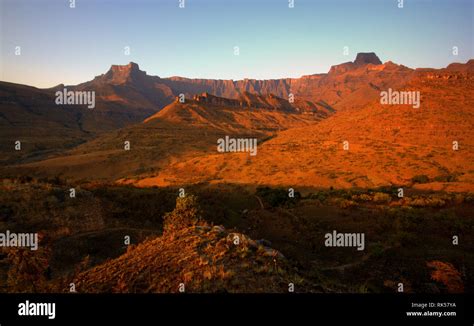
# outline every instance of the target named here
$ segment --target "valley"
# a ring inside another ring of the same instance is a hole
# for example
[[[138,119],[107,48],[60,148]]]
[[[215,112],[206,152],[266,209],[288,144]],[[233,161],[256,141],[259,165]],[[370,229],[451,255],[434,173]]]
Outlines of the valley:
[[[0,131],[1,137],[0,229],[28,232],[35,230],[40,234],[40,249],[33,255],[18,249],[0,253],[1,292],[68,292],[71,281],[79,292],[178,292],[182,282],[189,292],[287,292],[290,282],[297,292],[336,293],[396,292],[401,282],[408,293],[446,293],[473,292],[474,165],[474,60],[440,69],[413,69],[390,62],[382,63],[374,53],[361,53],[352,61],[333,66],[328,73],[277,80],[216,80],[150,76],[133,63],[122,66],[114,65],[103,75],[66,89],[80,92],[95,91],[96,108],[54,104],[54,94],[65,86],[42,89],[0,82]],[[391,90],[420,93],[419,102],[397,104],[381,101],[381,95]],[[325,234],[360,234],[358,246],[325,246]],[[227,140],[248,141],[246,150],[235,150]],[[21,151],[15,151],[14,143],[21,140]],[[74,199],[68,194],[75,189]],[[437,276],[448,274],[448,279]]]

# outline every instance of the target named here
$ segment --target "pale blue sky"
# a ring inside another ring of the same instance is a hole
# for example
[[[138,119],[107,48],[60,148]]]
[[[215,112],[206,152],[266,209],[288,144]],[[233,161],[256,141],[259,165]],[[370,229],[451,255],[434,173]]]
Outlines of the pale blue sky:
[[[75,84],[89,80],[95,76],[106,72],[111,64],[123,64],[134,61],[150,74],[165,77],[176,75],[193,78],[237,79],[248,78],[264,79],[299,76],[328,71],[331,65],[353,60],[357,52],[376,52],[382,61],[392,61],[412,67],[443,67],[452,62],[464,62],[473,57],[473,0],[405,0],[403,9],[397,8],[398,0],[295,0],[295,8],[289,9],[287,0],[187,0],[185,9],[178,8],[179,0],[76,0],[76,9],[69,8],[69,0],[0,0],[1,36],[0,80],[49,88],[60,83]],[[451,50],[453,46],[459,46],[459,56],[453,56]],[[131,56],[125,56],[123,50],[126,45],[131,47]],[[349,46],[349,56],[343,56],[343,46]],[[15,46],[21,46],[22,54],[15,56]],[[240,47],[240,56],[234,56],[234,46]]]

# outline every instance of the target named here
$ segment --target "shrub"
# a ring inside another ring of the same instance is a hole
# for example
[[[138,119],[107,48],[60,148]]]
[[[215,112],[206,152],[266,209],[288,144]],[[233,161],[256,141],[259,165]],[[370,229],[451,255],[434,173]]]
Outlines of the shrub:
[[[446,202],[442,198],[436,197],[418,197],[411,199],[407,199],[406,202],[409,206],[418,207],[441,207],[445,206]]]
[[[176,200],[176,205],[175,209],[171,212],[165,214],[164,219],[164,230],[165,232],[177,230],[196,225],[200,224],[202,221],[201,214],[201,210],[198,204],[196,196],[191,195],[183,197],[178,197]]]
[[[391,196],[385,193],[378,192],[374,194],[373,201],[377,203],[387,203],[391,201]]]
[[[429,181],[429,177],[426,175],[417,175],[413,177],[412,180],[413,183],[420,183],[418,184],[428,183]]]
[[[321,191],[314,193],[312,193],[309,197],[309,198],[314,199],[316,199],[320,201],[320,202],[324,202],[327,198],[327,194]]]
[[[467,203],[472,203],[470,204],[474,203],[474,194],[472,193],[468,193],[464,199],[464,202]]]
[[[353,195],[352,198],[353,200],[362,201],[371,201],[372,199],[372,197],[370,195],[366,194],[362,194],[358,195]]]
[[[339,207],[344,208],[350,208],[358,205],[357,204],[357,203],[351,200],[343,199],[341,199],[338,203]]]
[[[461,273],[451,264],[446,262],[438,261],[430,261],[432,262],[427,262],[427,266],[432,270],[431,275],[431,279],[444,285],[448,293],[460,293],[464,292],[464,285],[462,280]]]
[[[36,293],[47,292],[48,282],[50,278],[50,266],[49,268],[50,252],[48,249],[43,249],[35,251],[31,251],[30,249],[18,248],[9,248],[7,255],[10,265],[7,275],[7,286],[9,292],[20,293],[28,292],[29,293]]]

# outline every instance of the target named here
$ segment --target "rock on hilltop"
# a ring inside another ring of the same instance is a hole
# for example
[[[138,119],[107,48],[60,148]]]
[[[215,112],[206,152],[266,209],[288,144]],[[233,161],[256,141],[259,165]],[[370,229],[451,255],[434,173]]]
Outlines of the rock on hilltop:
[[[348,62],[337,65],[332,66],[328,74],[341,74],[351,70],[353,70],[370,64],[375,65],[381,65],[382,63],[376,54],[372,52],[368,53],[358,53],[355,60],[352,62]]]
[[[378,65],[382,64],[382,63],[376,54],[372,52],[368,52],[370,53],[358,53],[354,62],[355,65],[362,65],[371,64]]]
[[[166,293],[179,292],[180,284],[184,284],[185,292],[288,292],[288,283],[300,280],[280,252],[263,245],[261,241],[255,241],[240,233],[233,233],[220,226],[211,226],[202,220],[194,196],[188,196],[184,198],[178,198],[175,210],[165,215],[163,236],[149,240],[132,247],[123,255],[77,275],[74,280],[78,292],[95,293],[111,292],[132,293]]]

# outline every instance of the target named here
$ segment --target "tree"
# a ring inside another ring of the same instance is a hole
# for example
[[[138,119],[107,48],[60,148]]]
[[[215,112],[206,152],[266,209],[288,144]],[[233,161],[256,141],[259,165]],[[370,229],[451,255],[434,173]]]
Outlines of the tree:
[[[184,197],[178,197],[176,201],[176,205],[175,209],[171,212],[165,214],[164,219],[164,231],[166,232],[173,231],[192,226],[200,224],[203,222],[201,215],[201,210],[199,206],[197,200],[197,196],[189,195]]]

